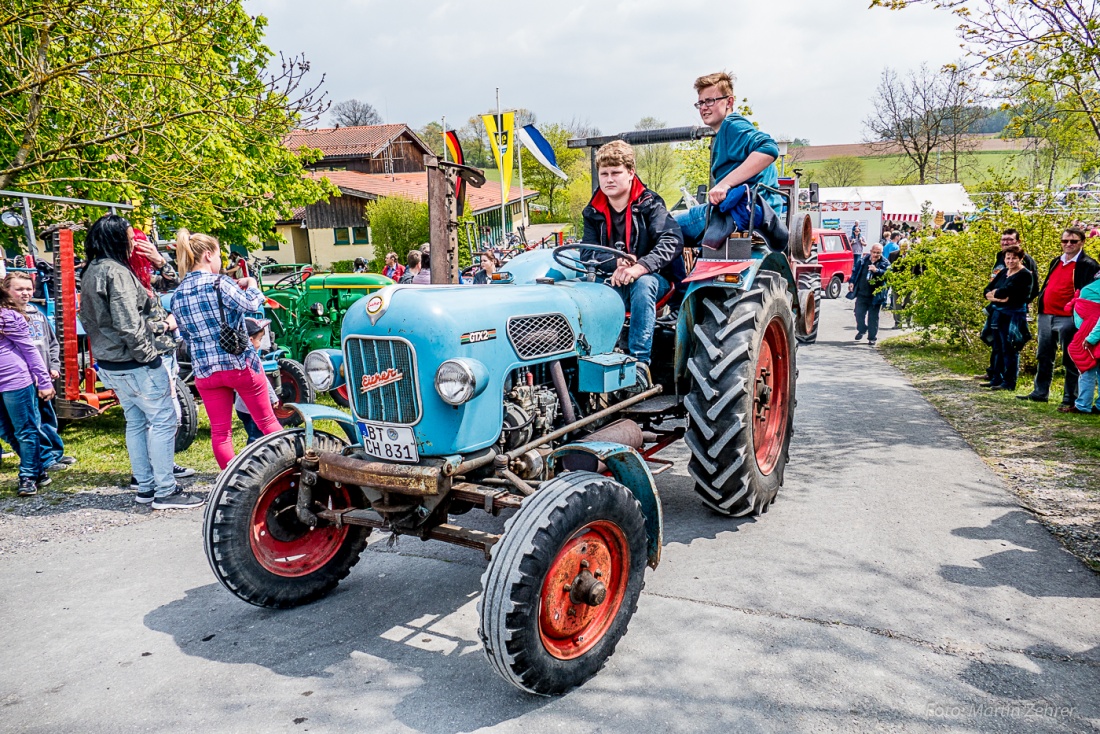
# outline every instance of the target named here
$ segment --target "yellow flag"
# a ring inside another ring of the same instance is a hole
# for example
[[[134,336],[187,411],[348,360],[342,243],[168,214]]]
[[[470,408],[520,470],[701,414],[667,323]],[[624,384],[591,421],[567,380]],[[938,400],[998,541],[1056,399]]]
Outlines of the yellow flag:
[[[483,119],[497,166],[500,172],[505,192],[510,192],[513,163],[513,153],[512,149],[514,117],[514,112],[506,112],[499,116],[492,114],[483,115]]]

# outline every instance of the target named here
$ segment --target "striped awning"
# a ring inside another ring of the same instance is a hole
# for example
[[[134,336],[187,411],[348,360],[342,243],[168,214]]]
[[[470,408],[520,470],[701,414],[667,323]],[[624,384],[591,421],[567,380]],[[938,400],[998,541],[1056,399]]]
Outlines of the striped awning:
[[[915,222],[920,220],[920,214],[896,214],[884,213],[883,218],[887,221],[910,222]]]

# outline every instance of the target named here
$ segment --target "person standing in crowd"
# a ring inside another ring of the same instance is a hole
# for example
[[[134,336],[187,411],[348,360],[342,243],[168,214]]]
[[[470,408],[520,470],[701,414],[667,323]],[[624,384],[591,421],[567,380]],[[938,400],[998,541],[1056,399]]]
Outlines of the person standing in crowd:
[[[249,445],[264,435],[253,419],[247,405],[238,393],[234,403],[234,409],[245,429]],[[259,352],[262,348],[267,328],[270,324],[270,320],[247,317],[244,319],[245,329],[254,348]],[[267,397],[273,408],[278,406],[280,401],[269,379],[267,383]]]
[[[105,386],[113,390],[123,408],[126,421],[126,443],[133,475],[138,485],[137,502],[159,510],[199,507],[203,499],[180,491],[173,472],[174,444],[177,422],[174,390],[170,376],[158,351],[157,339],[177,327],[172,315],[157,309],[159,303],[145,288],[129,264],[134,245],[134,233],[128,221],[116,214],[107,214],[96,221],[88,232],[85,247],[88,260],[83,270],[80,319],[85,329],[92,353],[96,356],[99,376]]]
[[[430,259],[430,243],[425,243],[420,246],[420,268],[411,281],[411,283],[420,285],[431,284]]]
[[[401,284],[410,284],[421,269],[421,253],[417,250],[410,250],[407,255],[407,265],[398,281]]]
[[[855,313],[857,332],[855,339],[860,341],[866,333],[869,345],[874,346],[877,341],[880,311],[886,300],[885,276],[889,268],[889,263],[883,256],[882,244],[873,244],[869,251],[855,266],[848,286],[850,295],[855,301]]]
[[[888,261],[893,262],[892,257],[894,254],[900,250],[900,242],[902,238],[902,234],[900,230],[893,230],[890,234],[887,242],[883,248],[883,255]]]
[[[8,273],[0,283],[0,437],[14,449],[20,459],[18,473],[18,496],[31,496],[52,481],[44,470],[39,407],[38,400],[52,400],[55,392],[46,364],[32,338],[24,305],[12,292],[17,273]]]
[[[1069,354],[1079,371],[1078,395],[1071,413],[1100,413],[1100,399],[1097,394],[1100,383],[1100,367],[1097,360],[1100,354],[1100,274],[1093,281],[1080,290],[1080,294],[1072,303],[1072,312],[1077,331],[1070,345]]]
[[[1022,249],[1022,239],[1018,231],[1014,228],[1005,228],[1001,234],[1000,239],[1000,250],[997,255],[995,264],[990,276],[990,284],[994,281],[1005,267],[1005,250],[1013,246],[1018,246]],[[1032,274],[1031,289],[1026,303],[1030,304],[1038,295],[1039,291],[1038,268],[1033,258],[1024,251],[1023,258],[1023,267]],[[994,354],[991,348],[990,362],[985,373],[974,376],[979,379],[990,383],[994,378]]]
[[[473,282],[474,285],[482,285],[487,284],[492,280],[492,276],[501,264],[492,253],[485,252],[479,256],[480,270],[474,275]]]
[[[1062,254],[1051,261],[1045,281],[1037,299],[1039,305],[1037,351],[1038,364],[1032,392],[1016,398],[1038,402],[1048,402],[1055,359],[1060,344],[1062,349],[1065,374],[1062,402],[1058,412],[1071,412],[1077,397],[1079,371],[1068,353],[1068,348],[1077,330],[1069,305],[1076,291],[1091,283],[1100,269],[1100,264],[1083,252],[1085,233],[1080,229],[1071,227],[1064,230],[1061,236]]]
[[[850,241],[853,257],[853,265],[858,262],[864,253],[866,245],[866,241],[862,234],[859,224],[857,222],[852,228]]]
[[[382,273],[396,282],[399,282],[406,269],[398,263],[398,257],[396,253],[391,251],[386,254],[385,259],[385,266]]]
[[[220,337],[223,323],[241,334],[245,315],[262,310],[265,299],[254,278],[248,277],[235,281],[220,274],[221,250],[217,238],[180,229],[176,238],[177,257],[182,271],[186,273],[172,300],[172,312],[177,318],[181,333],[190,348],[195,385],[202,398],[210,420],[213,454],[220,468],[224,469],[235,455],[232,440],[233,405],[237,394],[243,400],[252,418],[264,435],[277,432],[281,427],[274,415],[268,396],[268,385],[256,348],[247,339],[241,354],[232,354],[223,347]]]
[[[985,297],[992,306],[991,322],[994,340],[993,347],[992,374],[989,382],[982,385],[993,390],[1004,390],[1015,391],[1018,371],[1018,354],[1024,343],[1017,340],[1017,336],[1026,331],[1027,305],[1032,288],[1033,274],[1024,267],[1024,252],[1017,244],[1002,249],[1004,266],[984,289]]]
[[[25,311],[31,336],[47,368],[52,382],[60,377],[59,343],[45,315],[30,303],[34,290],[34,284],[29,274],[17,272],[11,274],[9,289],[17,303],[21,304]],[[64,470],[76,463],[76,457],[64,455],[64,443],[59,433],[58,417],[52,401],[39,399],[38,406],[40,417],[40,439],[43,466],[47,472]]]

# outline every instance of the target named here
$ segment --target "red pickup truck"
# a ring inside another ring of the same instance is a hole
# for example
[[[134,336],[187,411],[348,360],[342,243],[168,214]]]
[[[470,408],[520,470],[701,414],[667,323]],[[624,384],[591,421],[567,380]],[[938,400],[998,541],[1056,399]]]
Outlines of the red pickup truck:
[[[824,297],[834,299],[841,295],[843,283],[850,279],[854,263],[852,249],[846,234],[842,230],[824,229],[814,229],[813,233],[816,250],[821,269],[822,292]]]

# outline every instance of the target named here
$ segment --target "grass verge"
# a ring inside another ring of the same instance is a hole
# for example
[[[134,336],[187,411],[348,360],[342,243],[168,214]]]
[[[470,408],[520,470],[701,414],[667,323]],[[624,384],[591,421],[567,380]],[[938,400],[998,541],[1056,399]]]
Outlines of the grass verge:
[[[988,352],[967,352],[941,343],[922,344],[916,336],[906,335],[881,342],[880,351],[889,362],[907,374],[913,384],[982,457],[1018,497],[1021,505],[1029,510],[1077,556],[1095,570],[1100,572],[1100,416],[1057,413],[1062,386],[1060,377],[1051,388],[1052,401],[1044,404],[1016,400],[1014,393],[985,391],[972,376],[983,372],[988,362]],[[1021,376],[1017,395],[1030,392],[1031,380]]]

